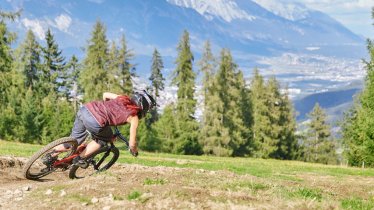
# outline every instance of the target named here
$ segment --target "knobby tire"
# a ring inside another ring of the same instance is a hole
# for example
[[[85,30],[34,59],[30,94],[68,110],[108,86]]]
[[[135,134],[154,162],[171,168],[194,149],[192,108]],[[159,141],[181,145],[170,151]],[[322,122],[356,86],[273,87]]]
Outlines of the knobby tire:
[[[37,175],[31,175],[29,171],[31,167],[35,162],[37,160],[42,156],[48,151],[59,145],[68,143],[72,145],[71,152],[69,153],[73,154],[75,151],[77,147],[77,141],[71,137],[65,137],[54,141],[50,143],[44,147],[39,151],[32,156],[25,165],[23,169],[23,176],[28,179],[32,180],[36,180],[41,178],[53,172],[54,171],[48,171],[44,173]]]

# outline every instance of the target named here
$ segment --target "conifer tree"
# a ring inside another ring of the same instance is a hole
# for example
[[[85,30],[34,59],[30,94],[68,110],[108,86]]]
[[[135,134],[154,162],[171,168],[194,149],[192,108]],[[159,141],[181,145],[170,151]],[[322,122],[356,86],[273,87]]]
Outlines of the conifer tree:
[[[160,91],[164,91],[164,82],[165,80],[162,73],[163,67],[164,69],[162,58],[160,54],[155,47],[152,58],[151,71],[151,75],[149,79],[151,83],[150,87],[150,91],[154,98],[157,104],[158,100],[160,96]],[[151,116],[148,120],[148,124],[151,124],[158,120],[159,116],[158,111],[156,106],[154,109],[149,112]]]
[[[229,129],[225,127],[223,122],[224,116],[224,106],[223,102],[220,97],[218,91],[214,89],[216,81],[213,81],[212,86],[207,93],[206,97],[210,100],[205,100],[205,104],[204,108],[202,125],[200,137],[200,144],[202,145],[204,153],[210,155],[224,156],[228,156],[232,155],[232,148],[229,147],[230,140]]]
[[[26,37],[25,41],[21,44],[17,58],[16,68],[23,73],[25,79],[24,84],[25,89],[31,88],[33,90],[38,90],[40,86],[42,86],[40,79],[41,72],[40,71],[41,67],[40,48],[41,48],[38,42],[36,41],[34,33],[30,30],[29,30]]]
[[[131,61],[134,57],[134,55],[132,51],[128,49],[127,44],[125,37],[123,34],[120,43],[120,47],[118,53],[118,69],[117,74],[119,83],[117,81],[117,87],[119,87],[121,91],[121,93],[127,94],[131,94],[133,90],[133,79],[136,75],[135,74],[135,69],[134,64],[131,63]]]
[[[374,44],[372,40],[368,39],[367,42],[367,47],[370,57],[370,61],[365,61],[365,65],[367,73],[365,81],[365,86],[363,90],[357,98],[357,100],[352,108],[346,115],[343,125],[343,142],[345,149],[344,153],[347,158],[350,165],[359,166],[364,163],[367,166],[374,166],[374,130],[372,129],[374,126],[374,65]],[[372,12],[374,18],[374,9]]]
[[[197,131],[198,129],[198,124],[194,118],[196,102],[194,98],[195,86],[195,74],[192,69],[193,65],[193,56],[190,48],[189,33],[185,30],[177,48],[178,54],[176,61],[176,68],[173,74],[173,78],[172,83],[178,87],[177,94],[176,117],[177,131],[178,137],[176,140],[176,149],[178,153],[185,154],[197,154],[201,153],[201,149],[197,139],[198,135]]]
[[[149,78],[149,79],[151,82],[151,88],[156,100],[160,95],[160,91],[164,90],[164,82],[165,80],[163,76],[162,71],[164,67],[161,55],[160,54],[157,50],[158,49],[154,49],[154,51],[152,57],[151,71],[151,75]]]
[[[73,103],[73,105],[75,112],[78,110],[78,105],[80,101],[79,96],[81,94],[82,90],[80,86],[79,87],[78,79],[80,74],[81,68],[81,66],[77,58],[74,54],[69,61],[66,66],[66,74],[67,72],[66,79],[66,88],[64,92],[65,97],[71,99]]]
[[[253,126],[252,130],[254,149],[255,150],[254,155],[256,157],[268,158],[270,153],[274,150],[269,151],[267,145],[266,147],[267,142],[271,142],[272,140],[268,135],[268,133],[271,128],[271,123],[269,117],[267,104],[266,91],[266,87],[265,82],[263,78],[257,69],[254,70],[254,75],[251,82],[251,94],[253,114]]]
[[[0,117],[0,138],[4,138],[9,139],[12,134],[12,127],[15,122],[17,122],[15,113],[16,105],[19,104],[14,102],[17,97],[15,98],[12,97],[12,92],[20,93],[20,91],[13,91],[17,86],[13,83],[14,71],[12,71],[13,60],[12,62],[13,51],[10,45],[14,42],[16,35],[8,30],[6,22],[8,20],[14,21],[20,14],[14,13],[9,13],[0,11]]]
[[[228,130],[223,125],[223,115],[222,117],[223,109],[223,103],[220,99],[218,93],[214,87],[217,85],[214,85],[214,76],[215,60],[211,51],[210,43],[211,42],[207,41],[204,46],[204,50],[202,54],[202,57],[198,64],[199,64],[200,70],[203,74],[202,81],[202,94],[204,98],[203,107],[203,114],[201,123],[200,142],[202,146],[204,154],[208,154],[222,156],[230,156],[230,151],[226,148],[222,147],[222,145],[216,142],[222,142],[222,138],[228,140],[229,138]],[[223,142],[226,144],[228,142]]]
[[[97,21],[92,32],[87,48],[87,53],[85,58],[83,61],[83,66],[82,71],[80,75],[80,84],[82,88],[84,95],[84,100],[87,101],[94,100],[98,100],[102,98],[102,93],[106,91],[108,86],[109,81],[108,70],[108,42],[106,36],[106,31],[105,27],[101,21]]]
[[[242,107],[242,89],[244,89],[244,80],[241,73],[237,69],[237,65],[233,61],[230,51],[224,48],[221,52],[221,59],[218,71],[216,76],[217,84],[216,88],[220,99],[223,103],[223,107],[222,118],[223,124],[229,131],[230,139],[225,141],[227,144],[220,143],[222,146],[230,151],[229,154],[236,156],[241,154],[238,153],[240,146],[248,144],[249,139],[246,138],[246,128],[244,124],[243,118]]]
[[[177,143],[176,139],[178,138],[177,131],[176,119],[175,118],[176,112],[174,106],[174,104],[169,104],[163,109],[163,113],[160,116],[159,120],[154,123],[153,125],[154,141],[159,144],[158,148],[161,152],[172,153],[178,153]]]
[[[15,137],[23,142],[32,143],[42,143],[39,134],[43,127],[43,121],[46,119],[43,119],[42,112],[41,102],[38,98],[38,94],[32,90],[31,85],[27,90],[25,97],[22,101],[21,108],[22,112],[19,117],[19,125],[17,128],[17,132],[15,133]]]
[[[239,108],[238,112],[242,115],[241,120],[243,124],[242,131],[243,140],[244,140],[234,152],[235,157],[236,156],[248,156],[253,155],[254,144],[252,136],[253,119],[252,100],[250,96],[250,90],[247,86],[245,82],[243,72],[239,70],[236,74],[236,85],[235,85],[238,90],[239,97],[238,104]]]
[[[108,85],[107,89],[114,93],[121,93],[121,88],[119,84],[118,73],[119,75],[119,65],[118,54],[119,54],[117,46],[115,42],[116,41],[112,41],[110,45],[110,48],[108,52],[108,72],[109,70],[108,79]]]
[[[214,56],[213,55],[211,51],[211,46],[209,41],[206,41],[204,45],[204,49],[201,60],[199,62],[200,72],[204,73],[203,74],[202,81],[203,88],[202,86],[202,92],[204,99],[204,106],[206,106],[206,105],[209,100],[209,95],[212,90],[211,91],[213,80],[214,82],[214,78],[213,78],[216,65]]]
[[[282,159],[286,159],[290,160],[299,158],[300,154],[300,147],[296,135],[296,121],[294,113],[294,109],[292,104],[288,97],[288,91],[282,95],[280,106],[280,115],[279,124],[282,128],[280,132],[280,139],[277,152],[276,153],[275,158]]]
[[[63,92],[59,93],[62,88],[66,88],[66,83],[67,77],[66,79],[65,64],[65,59],[62,55],[62,51],[59,48],[57,43],[55,42],[54,37],[50,29],[48,29],[46,33],[46,46],[41,48],[42,50],[43,62],[42,69],[40,77],[39,75],[42,85],[41,90],[43,95],[46,96],[52,90],[60,96],[64,96]]]
[[[288,98],[288,93],[282,94],[280,90],[281,88],[278,82],[275,77],[271,77],[268,81],[266,89],[267,89],[266,93],[267,98],[266,101],[266,105],[268,109],[270,124],[270,126],[267,133],[272,141],[264,142],[263,148],[267,148],[268,150],[269,157],[273,158],[282,159],[292,159],[296,157],[297,151],[297,144],[296,139],[294,135],[296,130],[296,124],[295,120],[293,116],[293,111],[292,106]]]
[[[315,162],[327,164],[330,163],[336,163],[336,155],[334,142],[332,141],[331,136],[330,128],[326,121],[326,115],[322,108],[321,108],[317,102],[313,109],[308,115],[310,119],[310,123],[308,125],[308,131],[306,139],[304,143],[304,157],[306,161],[311,162]]]
[[[2,15],[3,12],[0,11],[1,12],[0,17],[0,104],[5,104],[7,100],[6,99],[7,96],[6,91],[11,85],[10,82],[11,75],[12,57],[12,53],[11,44],[14,42],[15,38],[15,34],[14,34],[9,31],[5,22],[5,14]]]

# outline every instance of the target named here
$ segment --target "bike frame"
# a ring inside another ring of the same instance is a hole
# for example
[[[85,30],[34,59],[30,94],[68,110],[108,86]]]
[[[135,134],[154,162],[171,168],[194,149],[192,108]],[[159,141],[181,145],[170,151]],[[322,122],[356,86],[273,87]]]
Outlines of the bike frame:
[[[67,165],[71,165],[74,158],[78,156],[81,152],[82,153],[87,146],[87,144],[82,144],[80,145],[79,145],[76,151],[71,155],[67,157],[53,163],[53,167],[56,168],[62,168]],[[109,154],[112,147],[114,147],[114,146],[113,142],[118,138],[122,140],[126,145],[129,149],[129,144],[127,138],[122,135],[117,126],[115,126],[114,129],[114,133],[110,145],[107,150],[103,157],[101,159],[94,167],[96,170],[100,167],[101,164],[104,160]]]

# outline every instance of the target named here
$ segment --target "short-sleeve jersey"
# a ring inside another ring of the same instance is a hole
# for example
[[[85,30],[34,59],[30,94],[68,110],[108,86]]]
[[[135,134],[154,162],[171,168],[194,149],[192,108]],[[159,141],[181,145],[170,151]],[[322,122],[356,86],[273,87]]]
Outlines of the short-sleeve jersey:
[[[137,114],[137,110],[129,108],[128,107],[126,103],[126,96],[118,96],[117,98],[107,101],[95,101],[85,104],[86,108],[90,111],[97,121],[102,127],[109,125],[110,126],[118,125],[122,125],[126,123],[129,116],[134,116]]]

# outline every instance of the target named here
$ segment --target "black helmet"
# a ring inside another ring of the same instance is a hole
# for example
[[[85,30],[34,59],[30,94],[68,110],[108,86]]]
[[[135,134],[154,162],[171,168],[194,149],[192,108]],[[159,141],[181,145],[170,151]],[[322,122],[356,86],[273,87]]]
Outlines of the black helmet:
[[[131,101],[135,104],[141,109],[138,114],[139,119],[140,118],[143,118],[147,113],[150,110],[155,106],[156,106],[156,103],[153,97],[144,90],[143,90],[139,92],[135,92],[131,98]]]

